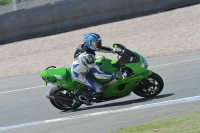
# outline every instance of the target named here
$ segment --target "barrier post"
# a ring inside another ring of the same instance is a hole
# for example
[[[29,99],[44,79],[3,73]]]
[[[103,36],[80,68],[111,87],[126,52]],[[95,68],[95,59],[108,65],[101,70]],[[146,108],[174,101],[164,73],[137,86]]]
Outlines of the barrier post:
[[[16,0],[13,0],[13,3],[14,11],[18,10],[17,5],[17,4]]]

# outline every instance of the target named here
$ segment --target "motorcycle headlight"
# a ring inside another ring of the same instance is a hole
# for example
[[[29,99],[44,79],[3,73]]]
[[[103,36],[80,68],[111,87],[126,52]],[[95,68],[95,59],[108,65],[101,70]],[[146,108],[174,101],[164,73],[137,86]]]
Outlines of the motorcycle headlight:
[[[143,68],[148,68],[148,63],[144,57],[142,57],[142,62],[143,62],[141,66]]]

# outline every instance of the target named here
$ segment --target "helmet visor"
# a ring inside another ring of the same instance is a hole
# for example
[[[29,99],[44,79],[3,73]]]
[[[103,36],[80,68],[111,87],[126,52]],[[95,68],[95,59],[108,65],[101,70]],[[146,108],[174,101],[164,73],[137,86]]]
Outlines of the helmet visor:
[[[92,42],[92,45],[98,52],[101,48],[101,41],[97,41],[99,42]]]

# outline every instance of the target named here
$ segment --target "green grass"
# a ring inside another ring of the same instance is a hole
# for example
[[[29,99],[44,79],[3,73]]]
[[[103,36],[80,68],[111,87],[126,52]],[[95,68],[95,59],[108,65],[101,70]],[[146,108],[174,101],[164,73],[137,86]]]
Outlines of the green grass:
[[[200,111],[192,113],[191,114],[183,115],[175,117],[162,120],[157,121],[144,124],[133,126],[125,128],[123,128],[119,130],[111,132],[112,133],[200,133]]]
[[[12,3],[12,0],[0,0],[0,5],[3,5],[7,4]]]

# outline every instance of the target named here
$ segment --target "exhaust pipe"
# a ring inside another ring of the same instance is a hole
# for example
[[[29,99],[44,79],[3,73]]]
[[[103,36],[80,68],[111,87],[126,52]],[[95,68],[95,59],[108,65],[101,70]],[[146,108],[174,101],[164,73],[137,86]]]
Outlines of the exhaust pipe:
[[[73,102],[73,99],[71,99],[59,96],[54,94],[46,93],[46,98],[48,98],[50,100],[54,100],[66,102],[70,104],[74,103]]]

